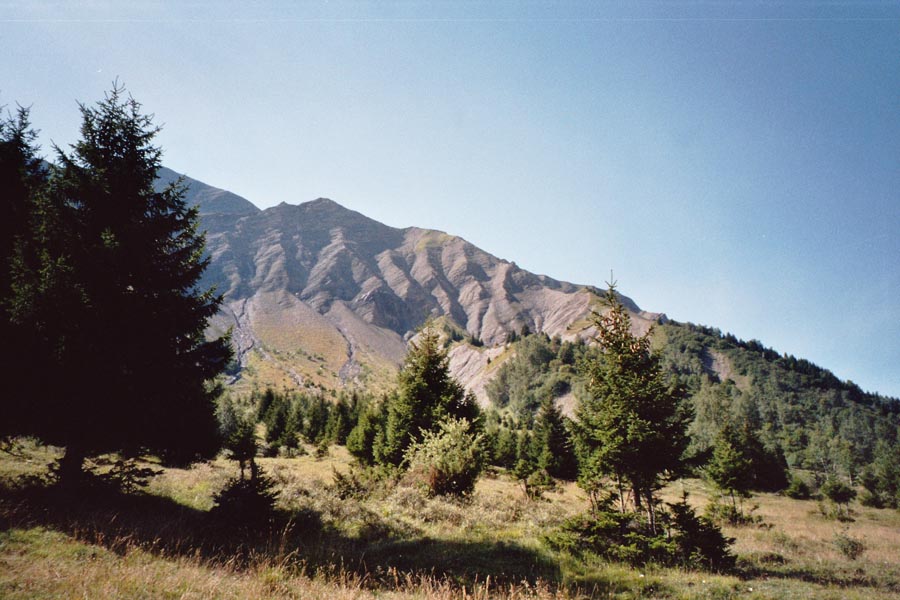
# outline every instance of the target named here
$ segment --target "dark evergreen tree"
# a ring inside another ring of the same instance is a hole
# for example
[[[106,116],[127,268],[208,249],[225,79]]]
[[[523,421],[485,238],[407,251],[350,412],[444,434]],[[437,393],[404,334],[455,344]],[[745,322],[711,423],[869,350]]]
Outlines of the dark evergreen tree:
[[[265,421],[267,413],[275,400],[276,396],[275,392],[268,386],[266,389],[258,399],[257,410],[257,421]]]
[[[730,425],[726,425],[720,432],[716,440],[711,458],[706,467],[706,473],[710,480],[721,490],[729,494],[732,501],[732,510],[738,510],[735,498],[735,494],[742,498],[748,497],[753,483],[753,464],[745,446],[741,443],[741,439]],[[744,516],[741,508],[740,515]]]
[[[514,476],[522,483],[525,493],[528,498],[532,498],[539,495],[540,491],[535,487],[535,474],[539,471],[537,454],[532,433],[527,430],[523,429],[518,431],[516,447],[516,457],[513,472]]]
[[[638,338],[632,333],[630,316],[616,294],[614,285],[610,284],[605,296],[608,311],[595,317],[601,354],[600,359],[585,361],[584,372],[588,380],[587,391],[576,411],[577,420],[576,439],[579,455],[579,482],[593,494],[605,475],[627,484],[632,491],[635,510],[646,504],[651,529],[655,532],[654,492],[666,477],[681,471],[684,465],[683,455],[688,443],[686,431],[692,415],[685,401],[685,391],[664,374],[657,357],[651,354],[648,334]]]
[[[510,428],[501,426],[498,430],[493,459],[495,465],[506,468],[511,469],[515,467],[517,456],[516,452],[517,446],[517,437],[515,432]]]
[[[450,376],[446,351],[441,346],[439,333],[430,325],[426,325],[421,332],[418,341],[412,344],[398,377],[399,393],[388,402],[385,429],[382,443],[376,446],[376,460],[381,463],[398,466],[402,463],[406,450],[413,442],[420,441],[422,432],[434,430],[440,421],[448,416],[466,419],[470,422],[477,422],[480,412],[474,397],[465,393],[461,385]]]
[[[339,445],[344,445],[353,425],[351,412],[351,408],[344,395],[341,395],[338,400],[329,413],[325,435],[332,442]]]
[[[381,406],[376,407],[369,405],[361,410],[358,421],[347,437],[346,446],[348,451],[364,465],[373,465],[375,461],[375,453],[376,441],[383,436],[383,418]]]
[[[331,410],[331,406],[322,396],[320,396],[310,399],[303,419],[302,434],[307,443],[314,444],[319,443],[327,434],[327,428]]]
[[[20,108],[15,116],[0,117],[0,338],[9,351],[0,363],[0,380],[5,381],[5,391],[0,397],[0,436],[19,433],[29,420],[28,413],[32,409],[43,410],[33,397],[43,376],[37,368],[38,358],[32,343],[34,334],[25,323],[16,323],[13,318],[16,309],[15,272],[35,265],[34,246],[31,238],[46,186],[47,172],[37,154],[38,150],[35,144],[36,132],[31,128],[28,109]],[[32,396],[32,402],[25,402],[24,398]]]
[[[563,416],[551,398],[547,397],[542,403],[534,425],[535,444],[537,449],[537,466],[552,477],[568,480],[574,480],[577,475],[577,464],[572,444]]]
[[[265,439],[268,444],[266,455],[276,455],[283,444],[289,447],[296,446],[296,441],[290,442],[296,439],[298,422],[294,411],[294,418],[290,419],[292,411],[291,403],[282,395],[273,395],[273,399],[269,404],[262,421],[266,425]]]
[[[42,379],[50,384],[41,391],[39,414],[17,423],[17,433],[32,434],[48,442],[67,447],[61,470],[63,479],[77,478],[86,455],[115,450],[134,452],[151,451],[178,462],[214,454],[220,447],[213,402],[219,391],[211,384],[232,356],[227,339],[206,340],[207,320],[217,312],[221,298],[198,287],[209,258],[203,257],[204,237],[198,230],[198,213],[185,204],[183,184],[175,183],[158,192],[154,186],[160,166],[161,150],[152,144],[158,130],[122,88],[116,85],[95,107],[82,106],[81,140],[67,153],[57,148],[58,163],[48,186],[46,206],[30,235],[40,262],[33,267],[24,263],[14,277],[14,321],[31,329],[41,349]],[[15,402],[35,402],[35,398],[20,396]]]
[[[232,437],[239,427],[243,417],[239,414],[234,402],[231,397],[227,395],[223,395],[220,399],[217,407],[216,416],[219,426],[220,439],[227,442]]]
[[[224,447],[229,453],[231,458],[239,462],[241,481],[245,476],[245,469],[249,466],[251,480],[258,476],[258,467],[255,460],[258,448],[256,439],[254,422],[244,417],[238,417],[233,428],[225,440]]]
[[[838,516],[849,516],[849,503],[856,498],[857,492],[845,482],[835,477],[830,477],[822,486],[820,490],[830,501],[834,503],[838,510]]]
[[[863,503],[871,506],[882,507],[900,508],[900,445],[891,444],[884,440],[880,440],[876,445],[873,462],[865,468],[860,479],[862,484],[866,491],[862,499]]]

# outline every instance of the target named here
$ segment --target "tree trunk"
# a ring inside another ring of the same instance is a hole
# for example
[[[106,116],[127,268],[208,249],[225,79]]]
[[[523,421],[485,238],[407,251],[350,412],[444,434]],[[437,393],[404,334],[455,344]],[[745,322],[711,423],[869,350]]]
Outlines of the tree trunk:
[[[617,489],[618,491],[620,503],[620,509],[623,514],[626,512],[626,504],[624,494],[624,489],[622,481],[621,476],[617,475],[616,478]]]

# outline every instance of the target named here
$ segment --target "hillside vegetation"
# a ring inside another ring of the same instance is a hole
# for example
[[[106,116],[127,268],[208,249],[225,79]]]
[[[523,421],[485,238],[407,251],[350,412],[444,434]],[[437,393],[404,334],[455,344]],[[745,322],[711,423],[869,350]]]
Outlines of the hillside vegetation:
[[[74,499],[21,487],[22,476],[42,476],[59,451],[23,442],[10,452],[0,452],[0,524],[0,596],[7,598],[149,598],[172,597],[215,598],[282,597],[311,598],[460,598],[465,591],[475,598],[886,598],[900,594],[900,513],[850,504],[854,522],[840,523],[822,514],[815,500],[796,500],[773,494],[759,494],[754,500],[763,526],[725,527],[725,534],[736,538],[737,569],[730,575],[651,566],[633,568],[587,555],[575,556],[548,548],[544,537],[565,519],[586,509],[587,499],[574,484],[561,484],[540,500],[529,500],[511,475],[489,471],[468,499],[430,498],[414,486],[365,483],[351,492],[334,475],[351,476],[353,460],[342,447],[332,447],[324,457],[316,458],[312,445],[298,458],[260,458],[261,470],[278,482],[277,518],[261,532],[254,532],[228,526],[220,528],[209,514],[216,492],[238,473],[235,462],[221,459],[187,469],[166,468],[142,494]],[[674,481],[662,494],[673,502],[687,489],[694,505],[704,506],[714,490],[701,480]],[[862,540],[865,551],[853,561],[840,550],[847,540]]]
[[[864,391],[851,382],[841,381],[829,371],[797,357],[780,354],[756,341],[745,342],[714,328],[671,322],[653,326],[652,343],[666,370],[684,384],[695,414],[691,427],[691,451],[701,464],[712,452],[717,437],[725,425],[741,425],[771,457],[794,470],[802,470],[810,485],[818,485],[833,477],[864,487],[861,499],[870,505],[897,507],[900,488],[900,470],[891,466],[900,460],[900,401]],[[514,341],[508,350],[513,356],[497,369],[495,377],[485,386],[490,403],[504,414],[526,416],[534,413],[543,398],[553,397],[564,410],[570,410],[584,393],[584,383],[578,365],[596,356],[597,348],[582,341],[566,341],[541,334],[529,334]],[[782,489],[790,482],[763,484],[757,487]]]
[[[668,324],[658,327],[657,341],[659,350],[667,367],[683,379],[691,392],[697,415],[694,428],[696,444],[703,446],[728,420],[748,422],[765,445],[780,450],[791,467],[809,470],[819,483],[831,477],[846,478],[850,484],[861,483],[869,493],[864,499],[871,503],[897,505],[897,475],[885,471],[885,464],[898,456],[898,433],[900,401],[864,391],[855,384],[841,381],[829,371],[802,359],[780,354],[756,341],[745,342],[713,329],[690,325]]]

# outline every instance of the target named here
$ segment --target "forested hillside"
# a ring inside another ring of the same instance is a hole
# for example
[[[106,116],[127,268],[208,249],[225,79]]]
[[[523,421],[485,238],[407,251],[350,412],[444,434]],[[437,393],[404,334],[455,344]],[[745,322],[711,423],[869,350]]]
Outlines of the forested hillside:
[[[852,382],[839,380],[834,374],[806,360],[780,354],[754,340],[746,342],[714,329],[687,324],[670,323],[657,327],[656,344],[668,369],[680,376],[689,388],[696,410],[695,435],[700,443],[706,440],[728,420],[750,422],[766,444],[780,446],[790,465],[811,470],[821,477],[839,473],[855,480],[866,466],[886,451],[885,444],[896,447],[900,401],[865,392]]]
[[[712,452],[718,436],[727,425],[743,431],[774,460],[782,461],[794,469],[809,470],[818,484],[832,476],[865,486],[868,494],[862,498],[876,505],[896,505],[898,474],[892,465],[898,463],[898,424],[900,420],[900,401],[864,391],[852,382],[841,381],[834,374],[806,360],[784,355],[753,340],[747,342],[713,328],[673,322],[655,325],[652,335],[654,352],[660,355],[665,369],[686,388],[695,413],[690,430],[692,452],[701,464]],[[515,356],[503,363],[485,389],[493,406],[511,415],[533,414],[544,397],[553,397],[565,409],[574,405],[584,386],[578,363],[596,355],[595,347],[580,341],[570,342],[540,334],[529,334],[511,344]]]

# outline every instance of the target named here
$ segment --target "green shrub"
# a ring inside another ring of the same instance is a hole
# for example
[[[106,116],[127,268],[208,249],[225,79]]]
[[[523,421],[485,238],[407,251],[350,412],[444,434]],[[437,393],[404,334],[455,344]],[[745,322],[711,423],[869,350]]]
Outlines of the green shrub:
[[[812,498],[812,491],[808,483],[802,478],[794,474],[791,479],[789,484],[784,493],[790,498],[806,500]]]
[[[422,431],[422,440],[411,445],[406,452],[405,459],[409,467],[409,477],[422,482],[430,495],[466,495],[472,491],[484,465],[484,454],[482,448],[482,435],[471,432],[469,420],[449,417],[440,422],[436,431]]]
[[[698,517],[693,509],[687,502],[686,494],[680,502],[668,505],[671,511],[671,522],[677,547],[677,562],[685,566],[700,567],[717,571],[730,569],[734,566],[735,558],[728,549],[735,539],[724,536],[718,526],[706,517]]]
[[[110,470],[103,472],[94,471],[90,474],[94,476],[96,484],[129,494],[137,493],[147,487],[151,478],[163,474],[162,470],[139,465],[135,459],[120,457],[111,462]],[[99,465],[110,464],[100,459],[94,461]]]
[[[820,488],[821,493],[832,502],[833,510],[829,510],[826,508],[822,511],[825,516],[830,516],[842,521],[852,521],[850,514],[849,503],[856,498],[856,491],[851,487],[845,483],[835,478],[829,478]]]
[[[856,496],[856,491],[844,482],[834,478],[830,478],[821,486],[821,492],[830,500],[836,504],[841,505],[848,505]]]
[[[714,496],[704,510],[704,516],[710,521],[717,524],[722,525],[726,524],[734,526],[761,525],[762,521],[761,517],[752,514],[759,506],[754,504],[745,512],[731,503],[723,502],[721,497]]]
[[[331,486],[338,498],[345,500],[351,499],[362,500],[369,496],[375,483],[371,471],[363,471],[356,469],[352,469],[344,474],[332,466],[332,476],[333,482]]]
[[[250,478],[235,478],[229,481],[223,489],[214,498],[215,503],[210,513],[212,517],[221,522],[230,525],[251,527],[262,525],[270,521],[274,514],[274,509],[277,493],[274,489],[275,482],[264,475],[258,475]]]
[[[668,511],[660,510],[660,521],[665,526],[654,534],[643,514],[611,510],[612,500],[608,498],[601,503],[600,510],[571,518],[547,538],[550,545],[558,549],[577,553],[589,551],[609,560],[624,562],[634,566],[652,563],[663,565],[677,565],[690,568],[703,568],[718,571],[731,569],[736,559],[727,549],[735,540],[724,536],[719,528],[704,516],[698,517],[685,498],[680,502],[668,505]]]
[[[872,508],[885,508],[885,504],[882,498],[877,494],[873,493],[868,490],[864,490],[859,498],[860,503],[864,506]]]
[[[844,532],[835,533],[834,540],[834,545],[844,556],[850,560],[855,560],[863,555],[866,550],[866,547],[863,541]]]

